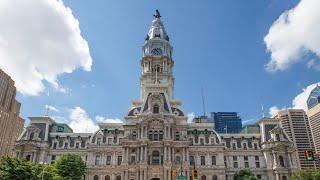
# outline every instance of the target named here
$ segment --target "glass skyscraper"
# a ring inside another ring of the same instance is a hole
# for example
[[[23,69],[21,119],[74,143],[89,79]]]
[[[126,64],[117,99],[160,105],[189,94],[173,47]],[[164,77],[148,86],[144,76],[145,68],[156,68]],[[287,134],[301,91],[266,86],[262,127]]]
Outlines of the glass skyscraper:
[[[219,133],[240,133],[240,132],[242,128],[242,122],[241,118],[237,115],[237,112],[212,112],[211,114],[211,118],[213,119],[215,126],[215,131]]]
[[[307,100],[308,109],[310,109],[320,103],[320,87],[318,84],[311,92],[308,99]]]

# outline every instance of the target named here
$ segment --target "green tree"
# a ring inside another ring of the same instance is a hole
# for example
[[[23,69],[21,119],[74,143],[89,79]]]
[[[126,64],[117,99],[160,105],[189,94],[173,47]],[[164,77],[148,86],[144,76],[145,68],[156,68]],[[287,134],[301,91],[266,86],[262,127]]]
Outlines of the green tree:
[[[243,169],[235,173],[234,178],[234,180],[258,180],[252,172],[248,169]]]
[[[304,170],[298,170],[294,172],[292,178],[290,179],[295,180],[319,180],[320,178],[320,170],[316,169],[308,169]]]
[[[82,160],[80,156],[73,154],[65,154],[67,155],[63,155],[60,159],[55,162],[55,166],[57,170],[57,173],[65,180],[78,180],[82,179],[85,173],[86,169],[86,165],[84,161]]]
[[[61,176],[58,175],[58,172],[55,166],[50,164],[49,165],[43,164],[33,164],[32,169],[32,175],[31,180],[62,180]]]
[[[14,158],[9,157],[5,156],[6,157],[2,157],[0,161],[0,179],[3,180],[24,180],[31,179],[32,175],[32,164],[25,160],[24,159]]]

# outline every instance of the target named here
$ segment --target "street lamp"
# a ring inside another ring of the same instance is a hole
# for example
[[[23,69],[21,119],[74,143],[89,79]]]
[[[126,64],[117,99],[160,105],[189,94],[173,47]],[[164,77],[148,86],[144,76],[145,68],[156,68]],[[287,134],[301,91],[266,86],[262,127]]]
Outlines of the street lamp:
[[[41,179],[42,180],[44,179],[44,173],[46,168],[48,167],[46,162],[43,162],[39,164],[43,164],[44,166],[42,170]]]

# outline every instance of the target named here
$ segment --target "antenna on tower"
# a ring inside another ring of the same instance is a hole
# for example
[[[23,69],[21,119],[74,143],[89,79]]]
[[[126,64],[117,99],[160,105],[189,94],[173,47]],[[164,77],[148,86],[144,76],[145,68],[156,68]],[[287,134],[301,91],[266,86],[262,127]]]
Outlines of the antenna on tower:
[[[203,115],[206,116],[205,102],[204,95],[204,89],[202,86],[201,91],[202,103],[203,111]]]
[[[47,105],[44,107],[46,108],[46,112],[45,116],[49,116],[50,107]]]
[[[262,103],[261,106],[261,114],[263,119],[265,116],[264,111],[264,107]]]

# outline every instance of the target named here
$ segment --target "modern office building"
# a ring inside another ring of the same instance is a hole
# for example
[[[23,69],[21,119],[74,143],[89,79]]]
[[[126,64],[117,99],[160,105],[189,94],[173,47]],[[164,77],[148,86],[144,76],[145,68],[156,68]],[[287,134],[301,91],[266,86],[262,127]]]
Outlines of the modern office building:
[[[253,133],[219,134],[213,130],[213,123],[204,122],[194,123],[187,123],[188,117],[182,107],[182,103],[174,98],[174,82],[172,48],[158,11],[157,11],[143,47],[143,54],[140,63],[142,71],[140,79],[140,99],[133,101],[131,107],[126,114],[124,124],[103,123],[99,124],[100,130],[90,133],[73,133],[69,127],[58,124],[47,116],[30,118],[30,124],[20,136],[15,146],[15,156],[39,163],[53,163],[66,153],[74,153],[80,155],[87,164],[86,180],[174,180],[173,173],[181,174],[189,180],[193,169],[198,170],[198,180],[232,180],[235,173],[244,168],[250,168],[259,179],[266,180],[288,180],[297,166],[295,158],[295,148],[289,138],[279,126],[275,126],[267,131],[261,131]],[[259,129],[265,129],[264,124],[260,122]],[[262,140],[261,136],[268,137]]]
[[[275,118],[279,120],[282,127],[294,143],[297,148],[298,158],[298,163],[302,169],[316,168],[318,163],[316,162],[318,161],[310,161],[306,159],[305,152],[307,150],[315,151],[310,127],[308,118],[304,110],[294,109],[286,109],[288,110],[283,110],[278,113],[275,117]]]
[[[211,118],[213,119],[215,126],[215,130],[219,133],[238,133],[241,131],[242,127],[242,121],[240,117],[238,116],[236,112],[212,112],[211,114]]]
[[[19,116],[21,104],[16,100],[16,88],[12,79],[0,68],[0,157],[5,155],[12,156],[13,152],[13,147],[16,140],[21,133],[23,129],[24,125],[24,120]]]
[[[311,131],[315,148],[316,152],[319,157],[320,153],[320,87],[318,86],[316,86],[311,92],[309,97],[307,101],[308,109],[307,114],[309,119]]]

